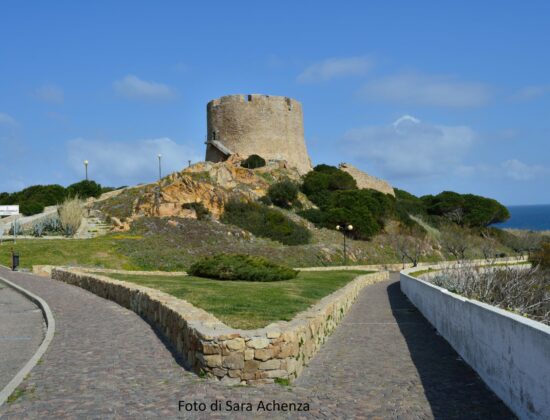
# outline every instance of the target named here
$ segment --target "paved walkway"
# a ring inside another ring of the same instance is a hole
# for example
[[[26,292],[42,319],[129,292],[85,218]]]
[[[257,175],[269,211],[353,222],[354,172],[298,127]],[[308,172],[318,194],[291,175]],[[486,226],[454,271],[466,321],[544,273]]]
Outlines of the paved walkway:
[[[2,390],[35,353],[44,338],[45,326],[42,312],[33,302],[0,281],[0,390]]]
[[[475,374],[432,329],[400,292],[396,279],[366,287],[349,314],[313,360],[291,390],[275,385],[254,388],[246,387],[225,387],[215,382],[201,379],[180,367],[172,355],[151,328],[134,313],[76,287],[48,279],[22,274],[13,274],[0,269],[0,273],[45,299],[54,313],[57,331],[42,364],[36,366],[23,386],[27,389],[18,400],[0,408],[0,417],[4,419],[51,418],[194,418],[240,417],[234,412],[211,412],[210,405],[218,399],[225,409],[228,400],[234,403],[251,403],[256,417],[315,418],[511,418],[510,412],[483,384]],[[259,401],[272,402],[307,402],[310,407],[309,413],[256,412]],[[180,401],[206,403],[206,412],[177,410]]]

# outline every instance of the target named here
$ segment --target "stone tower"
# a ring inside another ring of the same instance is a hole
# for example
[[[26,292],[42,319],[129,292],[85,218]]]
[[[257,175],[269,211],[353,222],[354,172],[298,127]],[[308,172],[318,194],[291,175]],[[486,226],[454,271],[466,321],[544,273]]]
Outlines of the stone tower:
[[[302,175],[311,170],[311,162],[306,147],[304,137],[302,107],[300,102],[287,97],[253,94],[251,95],[231,95],[212,100],[207,105],[207,136],[206,161],[221,162],[233,153],[245,157],[255,153],[267,160],[285,160],[290,167],[295,167]]]

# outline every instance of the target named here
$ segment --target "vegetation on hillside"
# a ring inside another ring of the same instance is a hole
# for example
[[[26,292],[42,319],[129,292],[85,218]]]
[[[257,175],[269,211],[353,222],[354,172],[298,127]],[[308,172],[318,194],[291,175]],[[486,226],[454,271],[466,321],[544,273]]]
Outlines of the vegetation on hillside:
[[[300,204],[298,200],[299,192],[299,186],[294,182],[288,179],[284,179],[284,180],[271,184],[269,188],[267,193],[268,203],[271,203],[279,207],[288,209]]]
[[[20,191],[11,193],[4,192],[0,194],[0,205],[10,205],[19,204],[21,213],[26,216],[41,213],[45,207],[60,204],[67,198],[78,196],[79,198],[84,199],[90,197],[97,197],[107,190],[111,190],[111,188],[104,188],[99,184],[93,181],[85,180],[65,187],[56,184],[48,185],[36,185],[28,187]]]
[[[232,200],[226,204],[225,211],[221,220],[222,222],[234,225],[246,230],[257,236],[271,239],[286,245],[297,245],[306,244],[310,241],[311,234],[307,228],[291,220],[279,211],[268,207],[260,203],[248,202],[244,202],[236,200]]]

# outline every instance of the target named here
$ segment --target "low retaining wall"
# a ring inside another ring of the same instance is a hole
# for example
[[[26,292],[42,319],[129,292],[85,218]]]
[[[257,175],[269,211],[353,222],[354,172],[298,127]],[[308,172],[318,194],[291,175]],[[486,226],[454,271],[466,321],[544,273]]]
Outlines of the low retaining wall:
[[[67,268],[53,268],[52,278],[81,287],[99,296],[113,301],[135,312],[164,335],[168,341],[193,371],[215,377],[228,384],[248,384],[271,383],[277,378],[292,380],[296,378],[347,312],[363,287],[390,278],[387,272],[360,275],[342,288],[328,296],[306,311],[299,314],[290,322],[280,321],[258,330],[241,330],[230,328],[209,313],[188,303],[160,291],[107,277]]]
[[[550,327],[543,324],[484,303],[468,299],[432,284],[409,275],[418,268],[403,270],[400,275],[401,290],[439,332],[471,367],[476,371],[485,382],[520,418],[533,419],[550,418]]]

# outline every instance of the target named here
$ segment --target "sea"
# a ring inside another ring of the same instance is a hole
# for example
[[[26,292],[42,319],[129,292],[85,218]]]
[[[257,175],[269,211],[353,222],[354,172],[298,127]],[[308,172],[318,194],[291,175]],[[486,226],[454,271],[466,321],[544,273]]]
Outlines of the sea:
[[[509,206],[507,207],[511,216],[509,220],[503,223],[494,224],[493,226],[500,228],[504,228],[521,229],[537,231],[550,230],[550,204],[548,205],[525,205]]]

